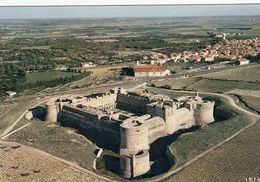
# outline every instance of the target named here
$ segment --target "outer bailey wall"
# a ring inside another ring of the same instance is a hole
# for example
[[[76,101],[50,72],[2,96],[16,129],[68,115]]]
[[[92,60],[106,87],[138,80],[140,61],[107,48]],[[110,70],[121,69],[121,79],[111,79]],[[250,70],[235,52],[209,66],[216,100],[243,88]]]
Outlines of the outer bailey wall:
[[[64,106],[62,112],[61,110],[60,115],[62,115],[66,113],[67,115],[67,117],[71,117],[75,120],[73,121],[79,122],[76,120],[81,120],[93,126],[94,127],[98,128],[99,127],[98,120],[98,115],[89,113],[87,112],[82,111],[78,108],[74,108],[73,106],[69,107],[71,106]]]
[[[118,94],[116,102],[117,102],[117,108],[120,109],[128,111],[128,112],[139,113],[145,114],[147,112],[146,109],[146,103],[147,105],[150,101],[141,97],[135,96],[126,95],[122,94]]]
[[[105,108],[110,107],[115,108],[116,102],[117,94],[107,94],[109,95],[105,95],[95,98],[91,98],[88,100],[81,102],[81,104],[85,106],[96,107],[101,107]]]

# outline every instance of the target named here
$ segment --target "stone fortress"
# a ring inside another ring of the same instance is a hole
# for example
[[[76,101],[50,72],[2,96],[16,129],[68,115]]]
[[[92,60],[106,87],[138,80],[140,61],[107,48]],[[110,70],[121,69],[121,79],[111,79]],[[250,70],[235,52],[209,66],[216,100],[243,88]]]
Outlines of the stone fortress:
[[[186,129],[198,125],[205,125],[214,122],[213,111],[214,113],[214,102],[204,100],[198,96],[185,96],[172,99],[164,95],[152,95],[145,90],[141,91],[127,91],[121,88],[115,88],[106,93],[87,96],[79,95],[69,96],[65,96],[48,101],[46,105],[47,109],[46,120],[53,122],[57,122],[57,120],[66,120],[73,123],[76,123],[77,127],[90,127],[102,132],[106,132],[117,137],[120,144],[120,169],[121,175],[125,178],[133,178],[147,173],[150,169],[149,145],[159,138],[170,135],[181,129]]]

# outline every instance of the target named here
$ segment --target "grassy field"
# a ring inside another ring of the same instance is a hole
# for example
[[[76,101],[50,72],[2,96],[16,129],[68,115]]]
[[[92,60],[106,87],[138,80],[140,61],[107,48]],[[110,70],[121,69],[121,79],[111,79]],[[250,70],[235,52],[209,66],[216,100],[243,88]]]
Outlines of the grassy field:
[[[76,163],[83,167],[88,169],[92,169],[93,161],[95,157],[94,150],[95,152],[95,146],[88,140],[82,136],[77,134],[71,129],[66,128],[53,124],[49,124],[45,122],[41,121],[32,121],[30,125],[23,129],[15,133],[8,138],[8,140],[13,141],[34,147],[47,152],[51,154],[65,159]]]
[[[257,82],[260,77],[260,65],[255,65],[250,67],[240,68],[212,73],[194,77],[186,78],[170,78],[162,80],[157,80],[152,82],[151,85],[157,87],[171,86],[172,89],[187,90],[193,90],[209,92],[227,92],[235,89],[250,90],[260,90],[260,84]]]
[[[260,90],[260,84],[256,83],[244,82],[240,82],[228,80],[213,80],[205,78],[198,77],[195,77],[191,78],[181,78],[169,79],[162,81],[153,81],[152,84],[157,87],[162,87],[160,86],[168,85],[172,87],[172,89],[191,90],[203,91],[208,92],[225,92],[230,91],[235,89],[256,90]]]
[[[195,182],[208,181],[246,181],[249,177],[253,177],[259,178],[260,164],[259,166],[260,152],[259,140],[260,120],[255,125],[247,129],[239,135],[228,142],[209,153],[192,164],[186,168],[180,171],[176,174],[168,178],[167,181],[178,181],[187,182],[191,181]]]
[[[9,104],[7,105],[1,105],[0,108],[0,119],[11,109],[16,105],[14,104]]]
[[[212,73],[205,76],[202,77],[217,79],[234,80],[252,81],[256,81],[259,80],[260,82],[260,65],[255,65],[254,67],[250,67],[235,69],[223,72]]]
[[[53,80],[59,78],[69,77],[74,75],[78,75],[78,73],[65,72],[57,71],[51,71],[47,72],[42,72],[28,73],[26,74],[26,78],[27,82],[32,83],[34,83],[38,81],[46,81]]]

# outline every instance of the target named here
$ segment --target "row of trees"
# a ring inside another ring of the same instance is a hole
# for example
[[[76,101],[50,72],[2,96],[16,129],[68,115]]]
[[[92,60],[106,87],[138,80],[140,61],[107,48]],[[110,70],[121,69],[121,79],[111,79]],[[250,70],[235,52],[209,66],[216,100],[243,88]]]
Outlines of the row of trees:
[[[49,87],[53,87],[64,84],[79,80],[90,75],[91,73],[89,72],[85,72],[87,73],[83,73],[76,75],[72,75],[65,77],[58,78],[44,81],[40,80],[34,83],[26,82],[26,78],[24,74],[20,75],[11,75],[4,77],[6,78],[1,77],[0,88],[0,96],[5,94],[4,93],[4,92],[10,90],[18,92],[21,92],[25,90],[35,89],[36,88],[43,89]]]

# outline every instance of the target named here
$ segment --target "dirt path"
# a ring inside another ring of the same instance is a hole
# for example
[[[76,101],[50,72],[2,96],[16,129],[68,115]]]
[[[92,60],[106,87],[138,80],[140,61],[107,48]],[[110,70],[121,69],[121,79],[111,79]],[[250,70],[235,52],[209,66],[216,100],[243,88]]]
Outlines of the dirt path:
[[[0,137],[1,139],[11,131],[12,131],[12,130],[15,126],[24,116],[28,111],[29,107],[27,110],[22,113],[18,119],[16,119],[16,121],[11,125],[7,128],[5,130],[2,134],[1,136],[0,134]],[[49,99],[44,99],[44,100],[38,103],[31,107],[32,108],[33,108],[47,101]]]
[[[3,114],[0,116],[0,120],[6,115],[14,108],[17,106],[17,103],[15,103],[14,106],[9,109]]]

